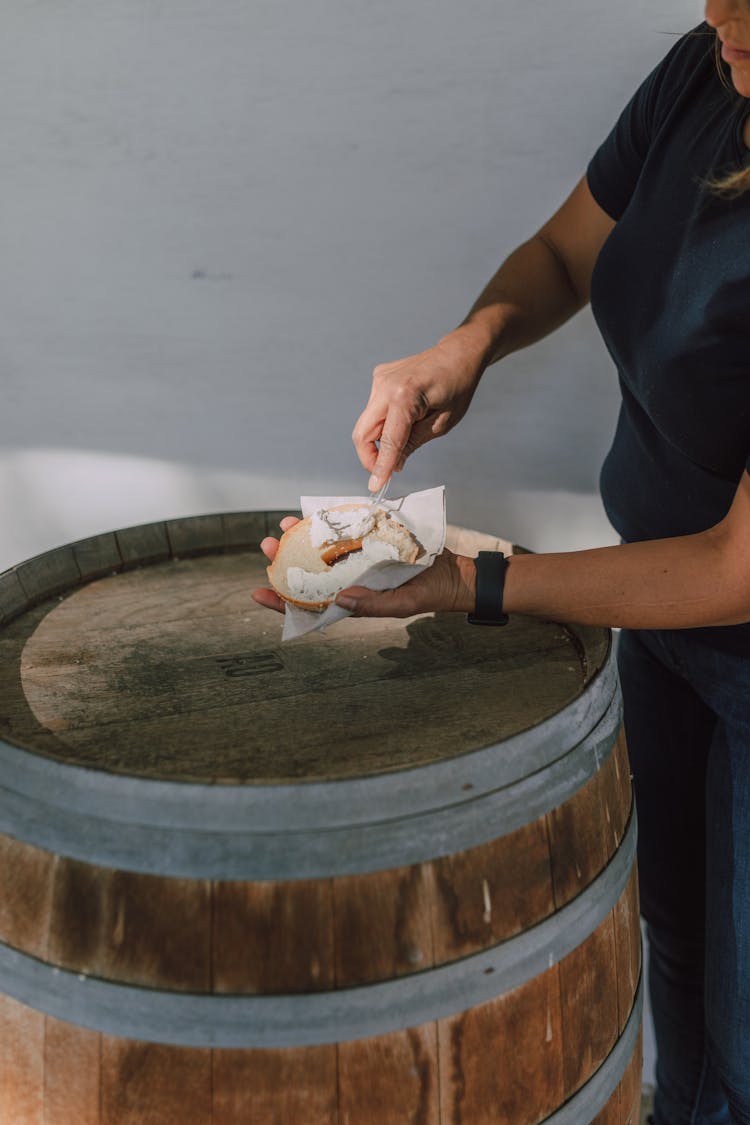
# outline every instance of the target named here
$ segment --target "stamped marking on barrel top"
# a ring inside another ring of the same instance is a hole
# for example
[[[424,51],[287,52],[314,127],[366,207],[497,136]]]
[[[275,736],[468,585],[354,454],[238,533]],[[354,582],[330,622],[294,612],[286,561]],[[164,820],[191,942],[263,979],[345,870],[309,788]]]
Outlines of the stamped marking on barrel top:
[[[218,657],[214,660],[227,678],[236,678],[262,675],[284,670],[284,665],[277,651],[266,651],[234,654]]]

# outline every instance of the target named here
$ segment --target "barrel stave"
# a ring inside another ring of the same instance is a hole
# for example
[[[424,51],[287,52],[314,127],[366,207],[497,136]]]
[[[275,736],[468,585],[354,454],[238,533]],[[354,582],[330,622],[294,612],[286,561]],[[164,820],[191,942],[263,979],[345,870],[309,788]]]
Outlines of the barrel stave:
[[[182,991],[206,992],[211,990],[211,889],[208,881],[157,877],[96,866],[62,858],[55,865],[47,960],[64,968],[98,977],[158,988],[176,988]]]
[[[0,993],[0,1042],[2,1046],[0,1053],[0,1121],[15,1125],[44,1125],[44,1106],[45,1094],[44,1083],[45,1015],[17,1002],[8,996]]]
[[[339,1111],[337,1046],[331,1045],[281,1050],[262,1050],[256,1051],[226,1050],[213,1052],[213,1110],[212,1125],[293,1125],[342,1125]]]
[[[339,1109],[341,1121],[359,1125],[381,1125],[385,1122],[408,1122],[414,1125],[440,1125],[441,1117],[437,1028],[434,1023],[367,1039],[340,1043],[338,1049],[338,1063]]]
[[[48,852],[29,845],[5,835],[0,835],[0,941],[42,959],[46,958],[50,921],[55,857]]]
[[[630,812],[631,797],[629,784],[626,790],[618,783],[618,775],[627,759],[623,744],[619,739],[606,760],[590,781],[579,789],[570,799],[547,814],[555,907],[559,909],[583,891],[603,868],[614,853],[623,837]]]
[[[213,991],[219,993],[303,993],[329,990],[336,987],[333,891],[333,879],[279,882],[215,881],[212,886],[212,969]]]
[[[552,890],[548,831],[546,818],[542,817],[507,836],[503,836],[477,848],[438,859],[433,864],[437,885],[433,909],[434,914],[435,956],[438,964],[454,960],[513,937],[553,913],[555,908]]]
[[[441,1072],[441,1100],[445,1119],[457,1125],[535,1125],[549,1115],[566,1097],[563,1069],[564,1062],[558,965],[493,1001],[440,1022]]]
[[[100,1070],[102,1050],[102,1038],[98,1033],[46,1017],[44,1025],[44,1125],[100,1125],[101,1093]]]
[[[562,1033],[565,1045],[564,1056],[564,1086],[568,1095],[580,1088],[608,1056],[618,1037],[619,1027],[616,944],[612,914],[610,914],[580,947],[573,950],[559,965],[562,1008]]]

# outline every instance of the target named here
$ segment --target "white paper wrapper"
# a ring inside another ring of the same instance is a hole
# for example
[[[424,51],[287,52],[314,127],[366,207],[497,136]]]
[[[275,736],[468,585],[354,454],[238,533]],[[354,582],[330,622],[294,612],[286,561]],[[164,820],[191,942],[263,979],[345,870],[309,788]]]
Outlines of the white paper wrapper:
[[[375,590],[393,589],[401,585],[432,564],[437,555],[444,549],[446,530],[445,504],[445,490],[442,486],[417,492],[401,498],[382,500],[379,506],[392,512],[418,539],[425,552],[413,565],[391,560],[377,563],[359,577],[354,584]],[[351,615],[348,611],[333,604],[321,613],[308,611],[287,603],[282,638],[286,641],[324,627]],[[361,505],[369,504],[373,497],[369,496],[301,496],[300,503],[303,517],[311,516],[318,509],[353,503]]]

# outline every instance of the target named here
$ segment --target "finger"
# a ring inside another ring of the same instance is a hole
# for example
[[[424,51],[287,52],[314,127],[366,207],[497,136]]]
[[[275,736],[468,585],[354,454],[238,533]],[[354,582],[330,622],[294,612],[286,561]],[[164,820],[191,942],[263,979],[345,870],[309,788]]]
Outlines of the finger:
[[[448,433],[451,427],[453,420],[449,411],[443,411],[439,414],[435,414],[430,421],[430,434],[431,438],[442,438],[443,434]]]
[[[337,605],[350,611],[354,617],[394,617],[401,618],[411,616],[419,611],[413,596],[404,586],[394,590],[380,591],[373,591],[363,587],[350,587],[340,592],[335,599]]]
[[[397,388],[387,400],[384,394],[373,393],[369,402],[354,429],[352,438],[363,466],[371,472],[369,488],[375,491],[389,478],[404,449],[407,456],[411,450],[408,445],[413,426],[428,413],[429,407],[424,395],[414,388],[403,385]]]
[[[260,545],[262,551],[270,561],[273,561],[277,553],[279,545],[279,540],[272,536],[263,538]],[[287,516],[282,518],[279,525],[282,531],[286,531],[300,522],[299,518],[295,516]]]
[[[251,596],[254,601],[261,606],[283,614],[285,611],[285,604],[272,589],[260,588],[252,591]]]
[[[431,412],[426,417],[418,421],[413,425],[405,448],[406,457],[426,443],[445,432],[439,423],[440,419],[448,418],[447,414],[438,414]]]
[[[410,438],[414,422],[412,413],[392,406],[389,410],[381,433],[377,458],[368,483],[370,490],[377,490],[390,476],[401,459],[405,460],[410,451]]]
[[[377,442],[383,429],[384,416],[381,411],[373,411],[369,405],[358,420],[352,433],[352,440],[361,464],[368,472],[372,472],[376,464],[378,453]]]
[[[273,537],[266,537],[261,541],[260,546],[262,552],[271,562],[274,560],[279,548],[279,540]]]

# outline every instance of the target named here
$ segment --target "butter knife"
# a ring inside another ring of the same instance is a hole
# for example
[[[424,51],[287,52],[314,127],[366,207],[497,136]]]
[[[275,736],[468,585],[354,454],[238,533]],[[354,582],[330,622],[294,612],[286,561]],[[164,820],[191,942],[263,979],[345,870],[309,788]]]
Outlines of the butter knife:
[[[371,510],[375,510],[384,498],[388,489],[390,482],[390,477],[388,477],[377,493],[371,497],[368,507]]]

